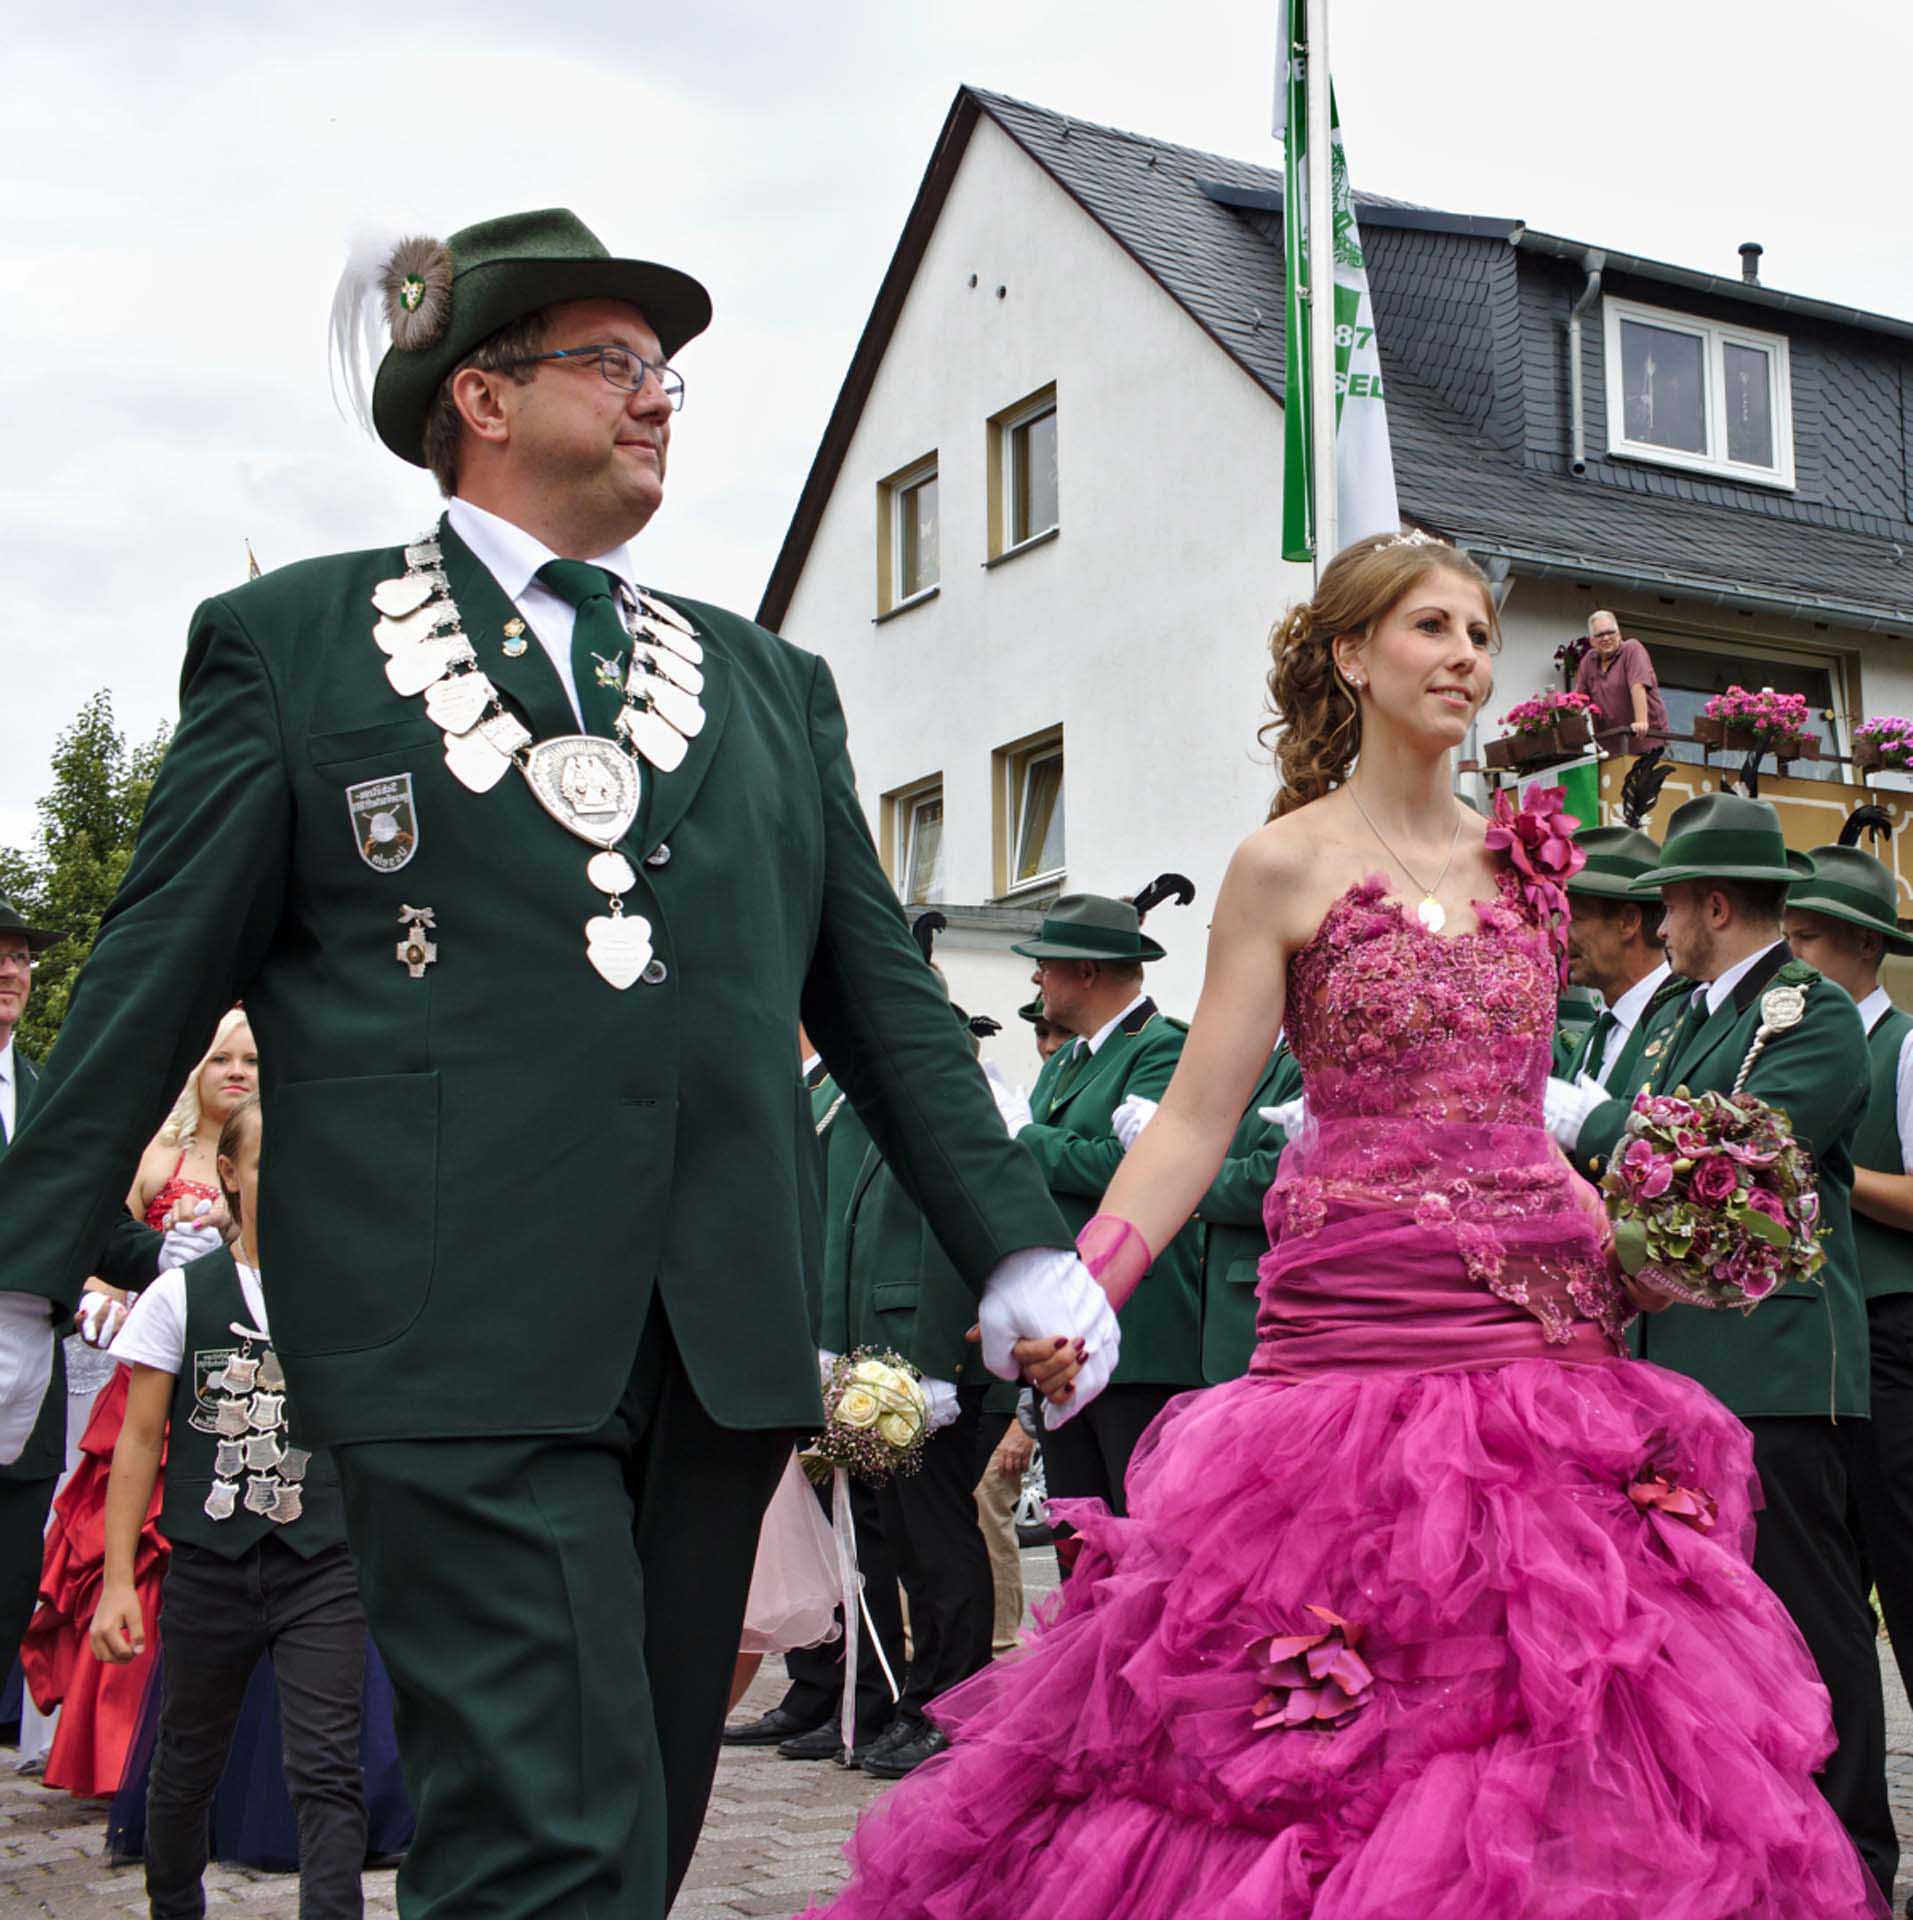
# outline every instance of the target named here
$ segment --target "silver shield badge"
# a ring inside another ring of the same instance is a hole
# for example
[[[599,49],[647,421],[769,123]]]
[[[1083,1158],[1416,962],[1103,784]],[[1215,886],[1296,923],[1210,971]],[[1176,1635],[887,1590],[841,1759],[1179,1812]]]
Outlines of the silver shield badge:
[[[354,841],[362,861],[377,872],[394,873],[408,865],[418,847],[419,831],[411,771],[391,777],[359,783],[345,789]]]

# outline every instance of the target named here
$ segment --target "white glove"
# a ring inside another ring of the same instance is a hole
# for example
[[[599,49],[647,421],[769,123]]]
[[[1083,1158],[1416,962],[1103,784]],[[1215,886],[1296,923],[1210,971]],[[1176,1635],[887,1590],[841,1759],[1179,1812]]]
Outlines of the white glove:
[[[1130,1095],[1119,1104],[1112,1115],[1111,1124],[1126,1154],[1131,1149],[1158,1109],[1159,1102],[1141,1096]]]
[[[1565,1151],[1572,1152],[1587,1117],[1611,1097],[1607,1090],[1584,1072],[1575,1083],[1571,1083],[1549,1076],[1544,1095],[1544,1126]]]
[[[1121,1346],[1117,1319],[1105,1293],[1074,1253],[1052,1248],[1026,1248],[1003,1258],[986,1280],[978,1311],[984,1363],[996,1377],[1010,1381],[1021,1377],[1012,1350],[1017,1339],[1061,1336],[1085,1341],[1085,1360],[1074,1381],[1075,1395],[1061,1408],[1045,1400],[1045,1425],[1058,1427],[1096,1396],[1112,1375]]]
[[[108,1347],[126,1319],[137,1294],[130,1295],[124,1302],[110,1293],[90,1292],[85,1294],[75,1316],[76,1329],[85,1344],[103,1351]]]
[[[1257,1112],[1259,1117],[1272,1126],[1280,1128],[1284,1133],[1292,1137],[1302,1129],[1307,1119],[1305,1096],[1299,1096],[1289,1101],[1276,1105],[1258,1107]]]
[[[828,1383],[832,1366],[840,1356],[833,1351],[819,1348],[818,1355],[820,1382]]]
[[[224,1236],[217,1227],[196,1225],[181,1221],[169,1227],[164,1237],[156,1271],[163,1274],[217,1250],[224,1244]],[[202,1200],[196,1210],[198,1216],[211,1211],[212,1201]]]
[[[984,1072],[1001,1118],[1012,1138],[1031,1123],[1033,1117],[1028,1095],[1021,1086],[1011,1087],[993,1060],[984,1063]]]
[[[933,1433],[954,1423],[960,1411],[957,1389],[954,1384],[925,1376],[919,1381],[927,1403],[927,1431]]]

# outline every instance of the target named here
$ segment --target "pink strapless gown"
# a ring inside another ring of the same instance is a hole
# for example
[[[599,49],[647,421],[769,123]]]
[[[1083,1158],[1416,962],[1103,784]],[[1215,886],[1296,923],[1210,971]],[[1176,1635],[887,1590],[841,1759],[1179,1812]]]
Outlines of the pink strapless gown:
[[[1796,1628],[1748,1565],[1757,1491],[1744,1427],[1694,1382],[1618,1356],[1626,1305],[1609,1277],[1596,1205],[1539,1127],[1558,968],[1557,948],[1510,873],[1474,931],[1443,941],[1407,919],[1375,880],[1344,895],[1291,967],[1288,1022],[1315,1125],[1288,1149],[1265,1209],[1275,1248],[1263,1263],[1258,1354],[1248,1377],[1171,1402],[1139,1447],[1128,1474],[1129,1518],[1070,1502],[1084,1544],[1074,1572],[1024,1650],[944,1695],[933,1709],[956,1743],[872,1805],[849,1846],[854,1878],[829,1911],[840,1920],[1727,1920],[1857,1920],[1887,1908],[1811,1777],[1833,1745],[1827,1698]]]

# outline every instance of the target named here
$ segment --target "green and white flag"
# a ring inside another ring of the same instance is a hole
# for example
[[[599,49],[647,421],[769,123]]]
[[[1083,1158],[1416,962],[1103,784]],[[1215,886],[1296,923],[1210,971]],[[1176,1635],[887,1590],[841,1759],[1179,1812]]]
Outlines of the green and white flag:
[[[1341,133],[1331,90],[1336,398],[1335,457],[1338,546],[1400,526],[1375,322]],[[1304,562],[1316,557],[1311,450],[1313,425],[1308,321],[1300,290],[1309,283],[1307,217],[1307,0],[1282,0],[1283,85],[1277,88],[1275,133],[1285,148],[1284,225],[1287,296],[1283,558]]]

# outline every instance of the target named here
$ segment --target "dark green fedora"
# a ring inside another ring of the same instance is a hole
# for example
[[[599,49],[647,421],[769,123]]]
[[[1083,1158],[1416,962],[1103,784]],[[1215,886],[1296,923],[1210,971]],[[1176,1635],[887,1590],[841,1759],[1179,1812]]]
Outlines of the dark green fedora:
[[[29,926],[5,896],[0,894],[0,934],[15,934],[23,936],[30,952],[37,953],[45,950],[58,942],[61,937],[58,933]]]
[[[1630,884],[1629,896],[1651,896],[1667,885],[1681,882],[1726,879],[1787,884],[1809,875],[1813,869],[1804,856],[1789,854],[1777,813],[1768,802],[1714,791],[1685,802],[1673,813],[1656,865]]]
[[[1048,1019],[1040,993],[1017,1009],[1020,1019],[1033,1024],[1040,1022],[1047,1023]]]
[[[392,342],[378,369],[371,403],[378,436],[394,453],[416,465],[425,465],[422,433],[434,398],[445,377],[487,337],[511,322],[559,303],[589,299],[628,301],[642,312],[666,359],[708,326],[712,312],[709,294],[699,282],[681,271],[651,262],[614,258],[587,226],[567,209],[545,209],[478,222],[439,242],[427,239],[402,241],[382,265],[381,278]]]
[[[1565,883],[1570,896],[1576,894],[1615,899],[1629,898],[1632,883],[1656,867],[1661,849],[1649,835],[1633,827],[1585,827],[1574,834],[1575,844],[1586,854],[1585,865]]]
[[[1164,958],[1164,949],[1141,931],[1141,922],[1134,906],[1126,901],[1085,893],[1062,894],[1044,917],[1037,939],[1012,945],[1012,952],[1035,959],[1066,959],[1091,961],[1150,962]]]
[[[1813,876],[1796,883],[1788,898],[1788,907],[1817,912],[1882,934],[1888,951],[1901,955],[1913,953],[1913,938],[1899,928],[1897,909],[1897,887],[1893,874],[1884,864],[1857,847],[1830,845],[1812,850]]]

